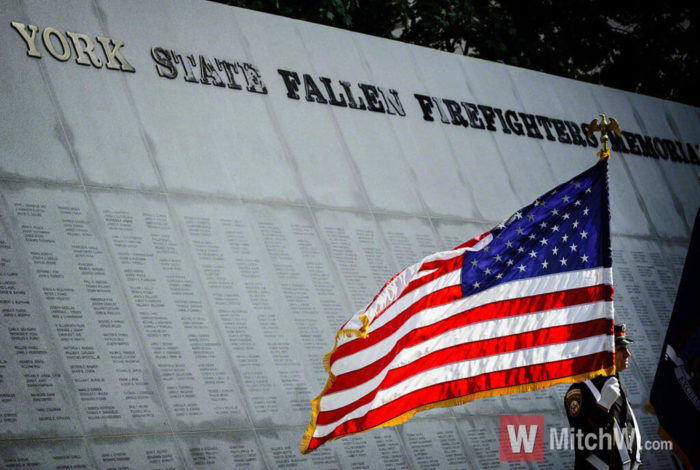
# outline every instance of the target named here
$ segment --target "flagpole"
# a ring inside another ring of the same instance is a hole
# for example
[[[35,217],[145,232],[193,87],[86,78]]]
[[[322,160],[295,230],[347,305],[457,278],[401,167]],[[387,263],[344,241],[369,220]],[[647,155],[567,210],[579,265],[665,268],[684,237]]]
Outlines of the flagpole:
[[[601,134],[600,140],[602,147],[597,153],[600,161],[610,156],[610,148],[608,145],[609,140],[608,131],[612,131],[619,137],[621,137],[621,132],[618,123],[615,118],[610,118],[609,123],[604,114],[598,114],[601,118],[600,123],[594,118],[589,125],[587,136],[589,139],[593,134],[595,132],[600,132]]]
[[[609,122],[604,114],[598,114],[601,118],[599,123],[597,119],[593,119],[588,126],[587,136],[589,139],[596,132],[601,132],[600,141],[603,147],[597,153],[600,161],[610,157],[610,147],[608,146],[609,140],[608,131],[611,131],[621,137],[621,133],[618,122],[615,118],[610,117]],[[505,224],[510,218],[510,217],[504,221]],[[700,175],[698,175],[698,181],[700,181]],[[490,229],[493,230],[495,226]]]

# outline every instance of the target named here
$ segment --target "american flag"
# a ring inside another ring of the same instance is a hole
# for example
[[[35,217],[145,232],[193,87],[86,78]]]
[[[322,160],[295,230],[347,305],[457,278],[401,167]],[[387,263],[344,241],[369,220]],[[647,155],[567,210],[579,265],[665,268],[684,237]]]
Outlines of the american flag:
[[[300,448],[306,454],[331,439],[379,427],[401,424],[422,410],[459,404],[478,398],[533,390],[613,372],[614,358],[612,282],[607,174],[607,158],[534,201],[489,231],[449,251],[433,254],[393,276],[366,308],[356,313],[338,332],[334,349],[325,358],[330,377],[322,393],[313,400],[312,418]]]

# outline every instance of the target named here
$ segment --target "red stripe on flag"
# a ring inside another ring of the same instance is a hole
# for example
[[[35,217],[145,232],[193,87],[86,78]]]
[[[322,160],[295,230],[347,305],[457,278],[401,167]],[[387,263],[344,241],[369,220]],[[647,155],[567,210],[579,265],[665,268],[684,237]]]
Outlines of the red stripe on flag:
[[[444,260],[438,260],[426,263],[420,267],[420,271],[426,271],[434,269],[436,271],[409,282],[408,284],[395,299],[374,316],[374,321],[400,299],[411,292],[447,274],[456,270],[461,269],[463,261],[463,254]],[[393,276],[390,280],[386,282],[382,288],[364,310],[365,312],[370,309],[384,291],[403,271],[401,271]],[[350,319],[340,329],[344,329]]]
[[[395,359],[402,350],[421,343],[449,331],[463,326],[470,323],[469,312],[464,312],[459,315],[425,327],[413,330],[396,343],[390,352],[376,361],[364,367],[345,374],[338,375],[326,393],[326,395],[356,386],[373,378]],[[473,345],[483,344],[487,345],[489,341],[498,341],[521,336],[525,342],[529,335],[540,331],[543,336],[548,331],[557,334],[568,332],[568,340],[579,339],[590,335],[587,330],[580,333],[573,328],[586,327],[588,322],[582,322],[572,325],[566,325],[548,328],[470,343],[464,343],[444,350],[456,348],[469,348]],[[481,349],[481,356],[485,356],[519,349],[526,346],[487,353],[487,349]],[[594,321],[609,322],[609,330],[612,335],[612,321],[607,319],[599,319]],[[425,360],[432,355],[428,355],[411,364],[412,365]],[[599,334],[605,333],[607,330],[601,329]],[[565,338],[553,342],[568,341]],[[553,344],[546,341],[540,344]],[[549,337],[542,336],[543,341]],[[461,356],[464,358],[477,356]]]
[[[388,305],[381,311],[375,315],[372,321],[375,321],[382,315],[392,306],[402,298],[419,288],[433,281],[454,271],[461,269],[463,261],[463,254],[455,258],[447,260],[441,260],[435,271],[431,273],[409,282],[402,292]],[[447,287],[450,288],[459,287],[459,295],[462,296],[461,285]],[[429,268],[421,267],[421,270]]]
[[[462,253],[451,258],[434,260],[422,264],[419,271],[426,271],[435,269],[443,271],[448,272],[460,267],[463,261],[464,253]]]
[[[612,363],[614,354],[608,350],[597,353],[570,359],[520,367],[507,370],[482,374],[478,376],[438,384],[416,390],[364,415],[341,424],[331,433],[320,438],[312,437],[307,448],[314,449],[330,439],[367,430],[380,425],[416,408],[470,395],[481,391],[494,391],[503,388],[549,381],[573,376],[590,371],[602,369]]]
[[[338,420],[355,409],[372,401],[379,391],[389,388],[405,380],[410,377],[430,369],[435,369],[452,363],[516,351],[522,349],[572,341],[604,334],[613,335],[613,320],[605,318],[580,323],[547,328],[516,334],[456,345],[451,347],[436,351],[402,367],[390,370],[382,382],[373,390],[356,401],[341,408],[329,411],[321,411],[318,417],[317,424],[324,425]],[[354,385],[364,382],[370,378],[359,374],[359,381],[358,376],[354,377]],[[335,382],[326,395],[336,392]],[[350,381],[342,384],[347,388],[352,385]],[[344,375],[357,375],[353,373]]]
[[[567,307],[602,300],[611,301],[613,294],[612,286],[604,284],[524,297],[494,302],[459,313],[438,323],[448,327],[453,323],[452,328],[482,321],[541,311]],[[331,367],[336,360],[348,356],[378,343],[395,333],[411,316],[427,308],[431,308],[457,300],[462,299],[461,286],[453,286],[436,292],[424,297],[409,307],[389,322],[371,333],[368,337],[362,338],[343,344],[335,350],[330,358]],[[405,335],[397,344],[406,339]],[[395,347],[392,352],[399,351]]]
[[[392,320],[375,331],[365,338],[359,338],[341,345],[335,350],[331,356],[330,361],[331,366],[336,360],[354,353],[375,344],[391,334],[395,331],[411,316],[427,308],[434,307],[452,302],[463,298],[461,285],[455,285],[430,293],[417,301]]]
[[[463,243],[454,248],[454,250],[471,247],[477,244],[480,240],[484,238],[491,233],[489,232],[491,231],[486,231],[486,232]]]
[[[419,269],[422,271],[427,271],[435,268],[435,271],[429,274],[423,276],[410,282],[398,298],[402,297],[414,290],[434,280],[458,269],[461,269],[463,262],[463,255],[459,255],[454,258],[426,263]]]

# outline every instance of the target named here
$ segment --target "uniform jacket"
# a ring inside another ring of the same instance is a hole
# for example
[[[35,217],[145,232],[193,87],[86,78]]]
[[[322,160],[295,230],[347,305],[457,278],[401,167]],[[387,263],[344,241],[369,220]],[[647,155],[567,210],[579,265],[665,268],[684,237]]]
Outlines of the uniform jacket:
[[[617,376],[601,376],[571,385],[565,397],[565,406],[569,424],[574,431],[575,469],[587,469],[636,470],[640,463],[640,436],[635,416]],[[592,432],[596,437],[586,440],[585,436]]]

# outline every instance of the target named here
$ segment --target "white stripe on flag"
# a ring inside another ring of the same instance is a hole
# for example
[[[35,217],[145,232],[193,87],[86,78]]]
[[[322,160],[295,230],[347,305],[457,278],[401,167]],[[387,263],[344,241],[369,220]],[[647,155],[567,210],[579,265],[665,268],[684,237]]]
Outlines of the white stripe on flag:
[[[464,326],[460,328],[454,329],[409,348],[403,349],[379,374],[368,381],[357,385],[352,388],[324,395],[321,401],[321,410],[327,411],[343,407],[370,393],[382,382],[390,370],[407,365],[435,351],[478,340],[485,340],[547,328],[564,325],[580,323],[601,318],[612,318],[611,302],[599,301],[593,303],[517,316],[490,320]],[[373,346],[366,350],[370,356],[376,360],[388,352],[380,351],[373,355]]]
[[[446,261],[454,258],[463,255],[465,251],[475,251],[473,247],[466,247],[433,254],[399,272],[392,280],[385,285],[373,301],[364,308],[356,313],[352,318],[345,323],[341,329],[355,329],[359,330],[363,325],[362,321],[360,317],[365,314],[370,321],[388,305],[395,300],[407,286],[411,282],[428,275],[437,269],[432,269],[419,271],[420,267],[427,263],[432,263],[438,261]],[[356,337],[340,338],[339,344],[347,342]],[[492,236],[484,238],[480,243],[487,239],[491,242]]]
[[[432,324],[469,309],[497,301],[519,298],[584,287],[589,287],[601,284],[612,284],[612,268],[594,268],[587,270],[568,272],[504,283],[481,292],[454,302],[416,312],[399,330],[404,333],[397,332],[371,347],[337,360],[332,364],[331,371],[335,376],[364,367],[391,350],[396,340],[412,329]],[[420,288],[404,297],[385,312],[371,325],[369,331],[375,330],[387,323],[429,292],[419,292],[424,288]],[[437,282],[444,278],[451,280],[456,276],[461,280],[460,269],[430,283]],[[364,353],[372,348],[373,353]],[[363,338],[355,338],[357,342]]]
[[[528,296],[601,284],[612,284],[612,268],[595,267],[591,269],[576,271],[571,271],[508,282],[500,284],[468,297],[462,300],[466,308],[472,308],[476,306],[495,301]],[[449,286],[461,284],[461,268],[439,278],[412,292],[395,303],[373,322],[368,331],[370,332],[379,328],[390,321],[407,308],[421,298],[435,290]]]
[[[568,359],[611,350],[612,335],[600,335],[580,340],[520,350],[508,353],[454,363],[417,374],[389,388],[379,391],[373,401],[354,410],[333,423],[325,425],[317,425],[313,436],[319,438],[331,433],[336,427],[345,422],[363,416],[370,411],[399,398],[406,393],[444,382],[464,379],[486,373],[537,364],[545,363],[547,359],[556,358],[556,360]],[[321,412],[326,411],[322,405]]]

